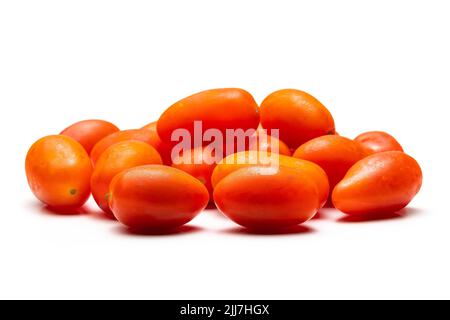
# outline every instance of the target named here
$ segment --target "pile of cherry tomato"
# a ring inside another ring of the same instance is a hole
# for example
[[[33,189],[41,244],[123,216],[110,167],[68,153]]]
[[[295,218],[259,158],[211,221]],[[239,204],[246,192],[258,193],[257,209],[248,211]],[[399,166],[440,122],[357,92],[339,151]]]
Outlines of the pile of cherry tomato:
[[[378,131],[364,133],[352,140],[336,133],[333,117],[327,108],[310,94],[298,90],[288,89],[272,92],[259,106],[250,93],[241,89],[230,88],[204,91],[180,100],[168,108],[158,120],[139,129],[121,130],[112,123],[101,120],[87,120],[75,123],[56,135],[45,136],[31,145],[26,158],[26,174],[30,188],[38,199],[56,212],[69,212],[83,206],[92,194],[99,207],[108,215],[134,230],[149,231],[173,230],[189,222],[210,204],[216,206],[222,213],[241,226],[257,230],[268,230],[288,228],[310,220],[323,206],[333,206],[347,215],[367,215],[393,213],[407,206],[421,188],[422,173],[417,161],[405,153],[396,139],[387,133]],[[179,128],[195,135],[195,121],[201,121],[203,130],[214,129],[225,136],[227,129],[255,130],[255,135],[267,137],[223,155],[216,150],[212,152],[206,145],[190,145],[189,161],[184,161],[183,153],[172,155],[174,144],[171,134]],[[279,154],[276,166],[259,160],[275,152]],[[267,136],[271,129],[279,129],[279,137]],[[273,141],[277,142],[278,150],[271,150]]]

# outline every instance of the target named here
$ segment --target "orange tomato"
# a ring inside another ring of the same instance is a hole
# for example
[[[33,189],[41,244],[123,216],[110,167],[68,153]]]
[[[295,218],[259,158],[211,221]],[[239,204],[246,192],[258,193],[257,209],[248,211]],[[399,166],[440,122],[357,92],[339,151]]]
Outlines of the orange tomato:
[[[402,147],[394,137],[385,132],[379,131],[371,131],[373,132],[368,132],[361,134],[354,139],[364,150],[368,155],[375,153],[383,152],[388,151],[403,151]]]
[[[189,150],[190,154],[186,154],[182,153],[175,158],[172,166],[183,171],[188,173],[194,177],[198,179],[205,185],[208,190],[210,195],[210,199],[212,200],[212,191],[211,176],[213,171],[216,166],[217,162],[221,160],[221,151],[211,150],[206,147],[204,148],[200,147],[198,148]]]
[[[350,214],[374,214],[393,213],[407,206],[409,203],[419,191],[422,183],[422,173],[419,165],[416,160],[404,153],[399,151],[389,151],[371,155],[356,163],[348,172],[344,178],[336,187],[333,192],[332,197],[333,202],[336,208],[345,213]]]
[[[365,157],[365,153],[356,142],[341,136],[333,135],[329,135],[316,138],[309,141],[298,148],[294,153],[293,157],[310,161],[315,163],[324,169],[328,177],[331,191],[344,176],[350,167],[358,161]]]
[[[91,180],[91,188],[93,196],[100,208],[107,213],[112,213],[109,207],[108,200],[109,185],[115,175],[126,169],[149,164],[162,164],[161,158],[155,148],[143,142],[130,140],[117,143],[111,146],[102,153],[96,164]]]
[[[279,138],[287,144],[291,148],[297,148],[302,144],[312,139],[323,135],[334,134],[335,128],[333,117],[326,107],[315,98],[306,92],[292,89],[283,89],[275,92],[271,94],[262,102],[260,110],[261,125],[266,129],[280,129]]]
[[[320,207],[324,207],[329,195],[329,184],[327,176],[324,170],[316,164],[312,162],[283,155],[271,155],[266,152],[250,151],[230,155],[219,162],[215,168],[211,177],[211,182],[214,189],[217,186],[221,180],[230,174],[242,168],[257,166],[272,166],[289,167],[298,169],[309,176],[317,185],[319,195]],[[270,162],[273,156],[277,156],[275,163]]]
[[[170,166],[172,163],[171,155],[172,149],[171,145],[163,142],[162,141],[159,137],[157,131],[156,126],[156,122],[152,122],[141,128],[141,129],[148,130],[152,133],[153,137],[151,140],[151,144],[158,152],[160,154],[164,164]]]
[[[316,183],[303,171],[295,168],[283,167],[255,167],[242,168],[230,174],[220,181],[214,191],[214,200],[219,210],[235,222],[247,228],[267,230],[283,228],[294,226],[311,219],[319,209],[319,197]]]
[[[112,181],[110,187],[110,201],[109,205],[114,215],[118,221],[132,229],[141,230],[162,230],[173,229],[188,223],[207,206],[209,199],[208,191],[199,180],[184,172],[175,168],[159,165],[149,165],[132,168],[121,172]]]
[[[291,152],[288,146],[284,142],[273,136],[268,135],[261,131],[257,131],[254,138],[250,141],[249,150],[254,150],[266,152],[272,152],[272,145],[279,147],[277,153],[284,155],[291,156]]]
[[[59,134],[64,135],[71,137],[80,143],[84,147],[88,154],[89,154],[96,143],[105,137],[120,130],[116,126],[109,122],[101,120],[86,120],[75,123],[64,130]]]
[[[43,138],[34,143],[29,150],[26,159],[26,174],[31,190],[38,199],[47,205],[58,210],[73,209],[80,207],[86,202],[90,195],[90,185],[89,181],[92,173],[92,167],[90,159],[87,153],[80,143],[69,137],[61,135],[51,135]]]
[[[132,140],[144,142],[152,146],[157,143],[158,138],[150,130],[136,129],[129,130],[119,131],[108,136],[104,138],[97,143],[92,150],[90,155],[93,163],[95,165],[98,159],[105,150],[112,145],[119,142]]]
[[[217,89],[204,91],[185,98],[177,102],[170,107],[162,114],[157,123],[157,130],[161,140],[166,143],[175,144],[171,140],[171,136],[174,130],[182,128],[188,130],[193,138],[194,136],[194,121],[202,120],[202,127],[203,131],[210,129],[218,129],[225,138],[226,129],[256,129],[259,123],[259,109],[257,104],[251,94],[244,90],[233,88]],[[204,144],[210,144],[205,142]]]

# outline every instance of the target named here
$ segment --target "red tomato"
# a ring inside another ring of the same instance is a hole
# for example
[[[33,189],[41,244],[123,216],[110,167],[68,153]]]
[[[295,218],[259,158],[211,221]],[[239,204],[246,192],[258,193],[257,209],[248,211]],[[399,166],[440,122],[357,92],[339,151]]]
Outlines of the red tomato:
[[[94,147],[91,152],[91,157],[92,161],[95,165],[98,159],[105,150],[112,145],[119,142],[132,140],[144,142],[152,146],[157,143],[158,138],[150,130],[136,129],[129,130],[119,131],[108,136],[99,141]]]
[[[350,214],[374,214],[393,213],[407,206],[409,203],[419,191],[422,183],[422,173],[419,165],[416,160],[402,152],[398,151],[391,151],[387,152],[377,153],[363,159],[355,164],[347,173],[343,180],[334,189],[332,197],[335,207],[345,213]]]
[[[174,158],[174,162],[172,165],[173,167],[181,170],[188,173],[194,177],[198,179],[205,185],[208,190],[210,195],[210,199],[212,200],[212,193],[213,189],[211,183],[211,176],[213,171],[216,166],[217,162],[221,161],[221,151],[210,150],[208,147],[203,148],[201,147],[196,149],[190,149],[188,154],[183,153]]]
[[[152,146],[158,151],[162,158],[164,164],[170,166],[172,163],[171,155],[172,149],[171,145],[163,142],[162,141],[159,137],[157,131],[156,126],[156,122],[153,122],[141,128],[143,129],[151,131],[154,136],[152,140]]]
[[[312,139],[323,135],[334,134],[335,130],[335,125],[332,115],[322,103],[308,93],[299,90],[289,89],[283,89],[275,92],[269,95],[261,104],[261,124],[266,129],[279,129],[279,138],[287,144],[291,148],[297,148],[302,144]]]
[[[247,228],[263,230],[270,230],[295,226],[312,218],[319,209],[319,197],[317,185],[307,174],[295,168],[285,167],[246,167],[231,173],[219,182],[214,191],[214,199],[218,209],[235,222]]]
[[[141,231],[162,231],[176,228],[189,222],[207,206],[209,200],[208,191],[201,182],[183,171],[171,167],[158,165],[148,165],[125,170],[118,174],[110,184],[110,207],[115,217],[123,224],[133,229]]]
[[[29,185],[33,193],[42,202],[55,209],[63,211],[81,207],[87,200],[90,195],[90,186],[89,182],[92,171],[92,167],[90,159],[84,148],[76,141],[69,137],[61,135],[55,135],[42,138],[33,144],[29,150],[26,159],[26,173]]]
[[[250,141],[249,150],[255,150],[265,152],[272,152],[272,145],[279,147],[277,153],[288,156],[291,156],[291,152],[288,146],[282,141],[272,136],[266,134],[258,130],[255,138]]]
[[[130,140],[117,143],[111,146],[102,153],[96,164],[91,180],[91,189],[95,200],[101,209],[107,213],[112,213],[109,207],[108,201],[109,193],[109,185],[114,176],[124,170],[143,165],[152,164],[162,164],[161,158],[155,148],[143,142]]]
[[[333,135],[329,135],[316,138],[309,141],[298,148],[293,155],[294,157],[314,162],[323,168],[327,174],[330,185],[330,191],[341,180],[353,164],[365,157],[366,155],[356,142],[341,136]]]
[[[162,141],[171,144],[177,144],[170,139],[175,129],[187,129],[193,138],[194,136],[194,121],[202,121],[202,133],[208,129],[218,129],[221,134],[225,137],[226,129],[256,129],[259,123],[259,109],[257,104],[251,94],[246,91],[241,89],[230,88],[228,89],[216,89],[204,91],[185,98],[175,103],[164,112],[158,121],[157,126],[158,133]],[[204,142],[206,146],[210,142]]]
[[[116,126],[109,122],[101,120],[85,120],[76,123],[63,130],[60,135],[65,135],[70,137],[74,139],[80,143],[84,147],[88,154],[89,154],[96,143],[105,137],[120,130]]]
[[[373,131],[371,132],[367,132],[360,135],[354,139],[360,146],[368,155],[375,153],[383,152],[388,151],[403,151],[402,147],[394,137],[385,132],[377,131]]]

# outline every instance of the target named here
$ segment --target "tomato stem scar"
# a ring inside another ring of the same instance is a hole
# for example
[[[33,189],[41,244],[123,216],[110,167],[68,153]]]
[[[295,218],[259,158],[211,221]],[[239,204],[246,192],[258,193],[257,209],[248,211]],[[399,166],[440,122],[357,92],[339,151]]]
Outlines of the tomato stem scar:
[[[72,195],[74,195],[78,192],[77,191],[75,188],[71,188],[73,189],[70,189],[69,193]]]

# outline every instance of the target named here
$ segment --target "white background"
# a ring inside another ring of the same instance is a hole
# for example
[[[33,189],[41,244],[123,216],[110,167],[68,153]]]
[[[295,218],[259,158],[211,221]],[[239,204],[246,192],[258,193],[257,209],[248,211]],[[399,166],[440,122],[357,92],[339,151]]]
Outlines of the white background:
[[[0,1],[0,127],[1,133],[0,298],[253,298],[450,298],[450,213],[448,209],[450,42],[449,1],[167,1],[16,1]],[[139,127],[158,118],[159,114],[172,103],[192,93],[210,88],[231,86],[248,89],[259,102],[273,90],[290,87],[308,91],[320,99],[333,113],[339,133],[351,138],[366,130],[385,130],[397,137],[408,153],[417,158],[424,171],[424,188],[400,218],[377,221],[353,222],[342,220],[343,215],[332,210],[323,210],[321,218],[308,222],[301,233],[264,236],[247,234],[214,211],[203,212],[183,233],[164,236],[138,236],[129,234],[117,223],[104,219],[91,201],[87,213],[77,216],[58,216],[45,211],[29,191],[24,172],[24,159],[29,146],[41,136],[57,133],[69,124],[82,119],[97,118],[110,120],[124,129]]]

